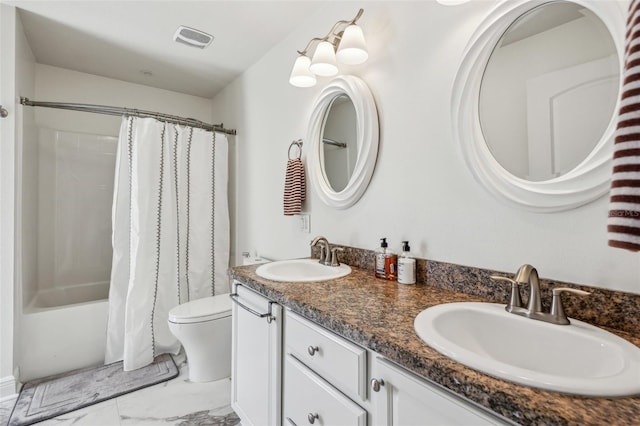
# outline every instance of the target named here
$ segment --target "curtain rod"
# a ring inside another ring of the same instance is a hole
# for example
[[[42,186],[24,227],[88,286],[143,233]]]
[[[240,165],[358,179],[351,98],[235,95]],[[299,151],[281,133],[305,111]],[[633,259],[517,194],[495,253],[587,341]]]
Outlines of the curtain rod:
[[[216,131],[231,135],[236,135],[236,129],[225,129],[222,124],[208,124],[196,119],[179,117],[162,113],[135,109],[98,105],[71,103],[32,101],[25,97],[20,97],[20,104],[27,106],[53,108],[111,115],[125,115],[146,118],[154,118],[163,121],[200,128],[211,131]]]

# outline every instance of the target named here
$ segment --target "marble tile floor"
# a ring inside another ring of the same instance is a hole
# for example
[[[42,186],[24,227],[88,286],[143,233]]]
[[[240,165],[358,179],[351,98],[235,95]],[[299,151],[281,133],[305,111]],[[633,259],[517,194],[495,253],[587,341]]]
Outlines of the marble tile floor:
[[[183,357],[179,356],[174,359],[180,370],[179,376],[174,379],[81,409],[35,424],[39,426],[124,426],[128,425],[155,426],[232,426],[241,424],[230,406],[230,379],[225,379],[207,383],[196,383],[188,381],[188,367]],[[0,401],[0,426],[6,426],[16,400]]]

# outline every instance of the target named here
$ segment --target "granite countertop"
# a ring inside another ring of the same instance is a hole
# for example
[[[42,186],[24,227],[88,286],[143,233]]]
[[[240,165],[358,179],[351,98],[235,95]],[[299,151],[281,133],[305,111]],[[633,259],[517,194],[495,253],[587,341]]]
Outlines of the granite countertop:
[[[443,303],[470,301],[488,301],[480,297],[424,284],[407,286],[373,277],[373,272],[355,267],[348,277],[317,283],[286,283],[267,280],[256,275],[257,264],[232,268],[230,276],[271,299],[346,338],[381,355],[413,372],[445,387],[517,423],[526,425],[640,425],[640,396],[611,399],[573,396],[530,388],[491,377],[471,369],[441,354],[424,343],[415,333],[412,323],[417,314],[428,307]],[[640,336],[609,329],[624,338],[640,347]]]

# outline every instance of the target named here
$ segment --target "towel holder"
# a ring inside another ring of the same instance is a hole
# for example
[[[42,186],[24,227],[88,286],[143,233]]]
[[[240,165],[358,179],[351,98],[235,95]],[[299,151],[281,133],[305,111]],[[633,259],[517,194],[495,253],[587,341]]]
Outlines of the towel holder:
[[[294,158],[300,159],[302,154],[302,147],[303,143],[302,139],[298,139],[291,142],[291,143],[288,150],[288,158],[291,159],[291,151],[292,147],[297,146],[298,150],[298,156]]]

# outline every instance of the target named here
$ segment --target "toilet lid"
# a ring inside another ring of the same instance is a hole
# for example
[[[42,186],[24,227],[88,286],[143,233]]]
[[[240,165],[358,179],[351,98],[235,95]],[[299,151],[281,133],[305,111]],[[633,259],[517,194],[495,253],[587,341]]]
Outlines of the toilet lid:
[[[216,319],[226,317],[231,315],[231,300],[228,293],[219,295],[207,297],[190,301],[179,305],[173,308],[169,312],[169,321],[175,323],[187,323],[207,321]]]

